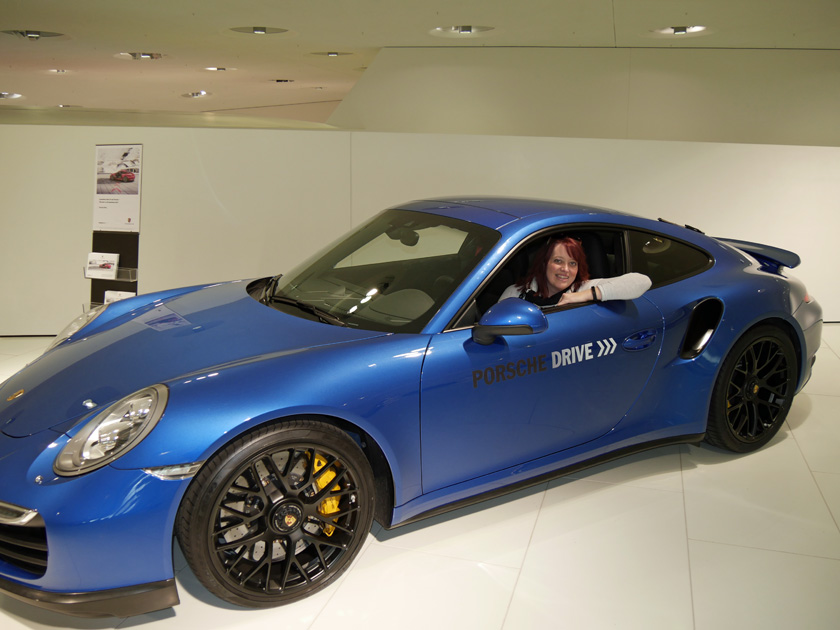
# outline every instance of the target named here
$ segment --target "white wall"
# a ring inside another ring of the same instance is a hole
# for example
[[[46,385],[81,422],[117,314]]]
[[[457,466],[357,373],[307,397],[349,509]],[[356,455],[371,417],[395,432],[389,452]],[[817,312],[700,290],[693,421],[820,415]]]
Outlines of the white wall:
[[[198,283],[271,274],[281,271],[383,207],[418,197],[466,194],[506,194],[580,201],[695,225],[710,234],[767,242],[799,252],[804,264],[795,271],[822,304],[828,320],[840,321],[840,297],[834,277],[834,253],[840,230],[840,152],[839,148],[618,140],[346,132],[26,126],[0,125],[0,192],[0,335],[55,334],[89,298],[89,282],[82,277],[82,268],[91,244],[95,144],[144,144],[139,280],[141,292]]]
[[[4,127],[0,128],[0,263],[0,335],[54,334],[79,311],[90,283],[83,278],[83,268],[91,239],[95,161],[89,128]]]
[[[141,292],[146,292],[190,284],[271,275],[288,268],[312,253],[312,249],[336,238],[350,229],[350,135],[345,133],[194,129],[190,130],[142,130],[155,132],[144,138],[144,180],[142,186],[142,218],[139,259]]]
[[[292,265],[310,252],[311,247],[333,239],[350,228],[350,136],[344,133],[283,131],[35,126],[1,125],[0,130],[0,316],[0,335],[54,334],[79,313],[90,296],[90,281],[83,278],[83,267],[91,245],[96,144],[143,144],[139,289],[143,293],[178,286],[272,274]]]
[[[364,218],[369,208],[381,208],[411,198],[440,195],[479,194],[519,195],[580,202],[614,208],[654,219],[661,217],[677,223],[693,225],[710,235],[762,242],[796,251],[804,262],[790,273],[802,279],[823,307],[826,321],[840,321],[840,291],[836,277],[835,253],[840,242],[840,148],[644,141],[374,133],[355,133],[353,143],[353,193],[354,223]]]
[[[678,141],[840,146],[840,50],[761,50],[644,48],[498,48],[496,47],[390,48],[382,49],[327,122],[342,128],[384,132],[483,134],[552,137],[646,139]]]

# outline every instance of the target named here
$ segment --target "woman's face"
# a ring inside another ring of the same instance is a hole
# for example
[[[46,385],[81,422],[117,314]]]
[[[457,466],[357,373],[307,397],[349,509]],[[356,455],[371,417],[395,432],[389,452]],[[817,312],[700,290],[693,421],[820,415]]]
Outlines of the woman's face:
[[[553,294],[566,289],[574,282],[578,272],[578,263],[569,254],[566,248],[562,243],[558,243],[554,247],[546,269],[547,279],[549,287],[549,295]]]

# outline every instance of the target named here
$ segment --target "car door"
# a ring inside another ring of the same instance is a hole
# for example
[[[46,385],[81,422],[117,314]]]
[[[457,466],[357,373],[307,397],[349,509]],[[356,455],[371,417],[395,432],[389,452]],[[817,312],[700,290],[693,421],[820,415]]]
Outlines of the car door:
[[[595,440],[609,432],[626,414],[643,389],[656,362],[662,337],[662,322],[659,310],[643,297],[633,300],[590,304],[547,313],[548,329],[540,334],[499,337],[488,346],[473,341],[470,328],[440,333],[433,338],[424,364],[421,385],[421,432],[424,493],[512,467]]]

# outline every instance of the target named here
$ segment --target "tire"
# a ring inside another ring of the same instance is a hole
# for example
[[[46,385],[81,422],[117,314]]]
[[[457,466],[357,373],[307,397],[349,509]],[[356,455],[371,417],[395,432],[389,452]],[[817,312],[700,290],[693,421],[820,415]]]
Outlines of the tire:
[[[310,420],[298,420],[261,428],[232,442],[210,459],[189,486],[178,513],[176,528],[181,547],[194,574],[210,592],[230,603],[246,607],[265,608],[286,604],[303,598],[333,583],[349,565],[360,549],[370,529],[374,511],[374,478],[364,453],[350,437],[331,425]]]
[[[790,338],[775,326],[764,325],[747,332],[735,345],[725,359],[713,390],[705,441],[715,446],[742,453],[758,450],[772,439],[784,422],[792,403],[796,385],[797,363],[795,350]]]

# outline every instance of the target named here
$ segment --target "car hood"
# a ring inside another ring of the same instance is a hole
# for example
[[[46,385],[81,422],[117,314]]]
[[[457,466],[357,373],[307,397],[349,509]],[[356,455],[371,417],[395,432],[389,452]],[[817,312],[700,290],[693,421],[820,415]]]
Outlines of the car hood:
[[[152,384],[165,383],[197,371],[220,371],[226,367],[277,355],[301,352],[319,346],[357,341],[381,336],[385,333],[339,327],[282,313],[260,303],[248,295],[245,282],[232,282],[205,288],[167,299],[149,299],[110,320],[107,311],[68,341],[51,350],[0,386],[0,431],[11,437],[24,437],[48,429],[64,431],[90,411],[91,404],[97,412],[123,397]]]

